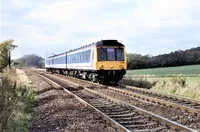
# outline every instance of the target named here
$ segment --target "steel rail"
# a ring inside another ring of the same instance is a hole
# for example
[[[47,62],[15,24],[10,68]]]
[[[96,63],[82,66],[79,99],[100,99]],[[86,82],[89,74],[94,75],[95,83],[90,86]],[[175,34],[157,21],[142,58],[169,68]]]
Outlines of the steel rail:
[[[180,109],[180,110],[190,112],[194,114],[199,114],[200,116],[200,110],[191,108],[186,106],[175,103],[169,101],[161,100],[163,99],[158,99],[154,97],[149,97],[149,96],[136,93],[134,93],[134,92],[121,89],[119,89],[112,87],[108,86],[110,87],[106,87],[109,89],[113,91],[118,92],[125,94],[127,94],[140,99],[153,102],[156,103],[168,106],[170,106]]]
[[[132,90],[136,90],[141,92],[145,92],[150,94],[154,94],[160,96],[162,96],[170,98],[179,99],[185,101],[187,101],[198,104],[200,105],[200,100],[197,100],[193,99],[180,96],[176,95],[170,95],[165,93],[155,92],[157,91],[152,91],[148,89],[144,89],[132,86],[125,85],[120,83],[118,83],[119,86]],[[97,84],[95,84],[92,82],[87,81],[87,83],[88,83],[92,84],[97,85]],[[106,85],[98,84],[98,85],[100,86],[107,87]],[[46,71],[36,70],[37,71],[41,72],[46,73]],[[61,75],[61,76],[68,77],[68,76]],[[76,79],[78,79],[77,77]]]
[[[135,90],[148,93],[150,94],[154,94],[166,97],[171,98],[179,99],[184,101],[188,101],[193,103],[200,104],[200,100],[197,100],[188,98],[175,95],[170,95],[165,93],[155,92],[157,91],[152,91],[148,89],[143,89],[136,87],[126,85],[122,84],[119,83],[118,85],[122,87],[124,87],[128,89]]]
[[[105,120],[109,123],[110,123],[112,127],[116,128],[118,131],[123,132],[132,132],[126,128],[111,118],[105,114],[103,113],[99,110],[87,102],[71,92],[64,87],[55,82],[48,78],[42,75],[38,74],[39,76],[51,83],[57,86],[58,87],[62,88],[65,92],[72,96],[79,101],[84,105],[89,107],[96,111],[98,114],[99,115]],[[73,85],[77,86],[77,85],[70,83]]]
[[[116,92],[120,92],[121,93],[130,95],[141,100],[145,100],[151,102],[164,105],[166,106],[170,106],[181,110],[181,111],[185,111],[189,112],[193,114],[197,114],[200,115],[200,111],[199,109],[195,109],[187,106],[172,102],[169,100],[159,99],[155,97],[151,97],[147,95],[139,94],[141,93],[136,93],[132,91],[125,90],[113,87],[100,84],[96,84],[92,82],[87,81],[87,83],[98,86],[103,87]],[[171,95],[169,95],[163,94],[152,91],[145,89],[138,88],[129,86],[121,85],[119,86],[121,86],[131,90],[131,89],[140,91],[149,93],[150,94],[158,94],[162,96],[173,97]],[[197,103],[198,100],[194,100],[191,99],[187,100],[192,102]],[[178,99],[177,98],[181,100],[183,100],[186,98],[179,98],[175,96],[173,96],[174,98]],[[86,81],[76,78],[72,78],[80,81],[82,81],[86,82]],[[58,76],[62,76],[64,75],[60,75]],[[66,77],[65,75],[64,77]]]
[[[82,87],[86,90],[94,94],[98,95],[111,101],[119,104],[123,106],[129,106],[129,107],[134,109],[138,111],[138,112],[149,116],[160,122],[162,122],[164,124],[171,126],[171,128],[175,129],[179,129],[183,131],[196,132],[197,132],[197,131],[186,126],[180,124],[176,122],[170,120],[161,116],[155,114],[142,109],[129,103],[127,103],[121,100],[116,99],[101,93],[90,89],[86,87],[79,85],[81,84],[74,83],[64,79],[60,78],[56,78],[62,81],[73,85],[77,87]]]

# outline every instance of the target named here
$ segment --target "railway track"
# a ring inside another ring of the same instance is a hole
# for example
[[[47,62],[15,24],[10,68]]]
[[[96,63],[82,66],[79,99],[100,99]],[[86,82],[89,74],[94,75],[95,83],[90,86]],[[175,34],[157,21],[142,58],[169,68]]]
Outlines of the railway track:
[[[193,103],[189,102],[185,103],[186,102],[181,99],[175,99],[174,97],[173,101],[171,98],[169,99],[164,98],[160,96],[159,95],[159,99],[157,96],[153,96],[152,94],[147,95],[149,94],[138,93],[133,90],[130,90],[119,88],[118,89],[113,87],[108,87],[108,89],[113,91],[116,92],[121,93],[125,95],[128,95],[134,98],[139,98],[137,99],[143,100],[154,103],[172,107],[179,109],[184,112],[188,112],[193,114],[196,115],[200,115],[200,109],[197,108],[199,107],[192,107],[194,106]],[[199,106],[199,104],[195,104],[195,106]]]
[[[93,89],[90,89],[85,87],[82,89],[83,88],[73,89],[68,89],[80,100],[85,100],[89,106],[90,106],[97,111],[107,119],[112,124],[118,128],[123,131],[173,131],[177,130],[184,131],[196,131],[192,129],[174,122],[155,114],[149,112],[128,103],[106,95],[99,92],[93,87]],[[65,91],[67,91],[65,87],[66,87],[68,83],[72,83],[62,79],[57,77],[57,78],[50,76],[45,75],[45,77],[55,82],[65,89]],[[80,84],[76,84],[72,84],[78,87],[79,87]]]
[[[196,115],[200,115],[200,101],[191,99],[178,97],[169,95],[156,92],[145,89],[137,88],[120,84],[120,85],[116,87],[110,86],[106,86],[101,84],[97,84],[87,81],[79,79],[78,78],[77,81],[85,82],[84,86],[87,83],[94,86],[102,87],[106,87],[106,88],[115,92],[122,93],[122,94],[131,96],[138,99],[147,101],[153,103],[160,104],[165,106],[169,106],[174,108],[179,109],[184,112],[188,112],[193,114]],[[57,76],[67,78],[65,79],[69,79],[69,77],[61,75],[57,75]],[[76,80],[76,79],[75,77],[74,80]]]
[[[128,86],[121,84],[119,84],[120,88],[123,87],[127,89],[129,89],[129,91],[131,91],[135,93],[146,95],[150,97],[156,98],[167,101],[171,102],[187,107],[195,109],[199,112],[196,113],[200,113],[200,102],[199,100],[195,100],[187,98],[176,96],[168,95],[163,93],[159,93],[154,91],[151,91],[146,89],[142,89],[134,87]]]
[[[82,86],[86,86],[91,88],[94,87],[99,87],[99,92],[101,92],[110,96],[112,96],[121,100],[123,100],[144,109],[148,111],[150,111],[164,117],[179,123],[185,125],[189,127],[197,130],[200,131],[200,116],[194,114],[190,111],[185,110],[180,108],[180,105],[171,105],[170,102],[166,102],[170,104],[169,105],[164,103],[161,99],[161,102],[158,102],[154,101],[155,99],[153,100],[147,99],[140,97],[143,94],[139,94],[139,98],[137,97],[132,96],[126,93],[121,92],[122,88],[115,88],[115,90],[114,91],[107,87],[107,86],[90,82],[83,80],[82,80],[75,78],[68,77],[63,75],[59,75],[55,74],[55,76],[66,79],[70,79],[70,81],[77,83],[77,82]],[[125,90],[126,92],[126,89],[122,89]],[[104,88],[103,90],[101,89]]]

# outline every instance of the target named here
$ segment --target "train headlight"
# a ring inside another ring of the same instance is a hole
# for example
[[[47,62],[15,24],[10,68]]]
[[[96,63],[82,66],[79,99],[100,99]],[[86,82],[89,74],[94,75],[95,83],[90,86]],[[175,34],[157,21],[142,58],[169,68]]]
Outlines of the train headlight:
[[[103,69],[105,67],[102,65],[101,64],[100,69]]]
[[[113,69],[113,66],[111,64],[110,68]]]

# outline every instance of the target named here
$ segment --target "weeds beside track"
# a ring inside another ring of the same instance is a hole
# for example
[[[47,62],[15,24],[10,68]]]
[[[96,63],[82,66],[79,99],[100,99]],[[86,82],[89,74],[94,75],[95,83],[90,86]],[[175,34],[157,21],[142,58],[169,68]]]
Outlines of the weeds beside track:
[[[34,101],[35,94],[34,93],[26,84],[19,82],[19,80],[17,74],[15,70],[8,70],[10,71],[5,71],[1,74],[0,93],[0,130],[4,132],[8,131],[23,132],[28,131],[29,123],[31,118],[32,104]]]

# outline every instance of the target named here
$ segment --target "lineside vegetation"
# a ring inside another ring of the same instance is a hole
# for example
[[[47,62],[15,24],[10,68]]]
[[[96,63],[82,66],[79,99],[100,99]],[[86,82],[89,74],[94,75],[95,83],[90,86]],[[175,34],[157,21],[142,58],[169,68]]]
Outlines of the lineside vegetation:
[[[126,85],[133,86],[141,88],[146,88],[151,90],[156,91],[163,93],[167,93],[169,94],[181,96],[191,98],[200,100],[200,77],[191,77],[194,78],[199,78],[197,79],[191,79],[190,77],[186,77],[176,76],[165,78],[157,77],[159,78],[153,78],[145,76],[127,76],[122,80],[120,81],[121,83]]]
[[[13,131],[18,132],[26,132],[28,131],[29,123],[31,119],[31,115],[32,107],[34,101],[35,95],[33,91],[28,86],[28,84],[24,84],[20,82],[19,83],[19,78],[17,76],[16,71],[12,69],[13,70],[4,70],[0,75],[0,123],[0,130],[4,132],[9,132]]]
[[[170,94],[182,96],[200,100],[200,65],[192,65],[190,66],[173,67],[163,68],[146,69],[138,70],[134,70],[128,71],[127,75],[126,76],[122,82],[127,85],[129,85],[138,87],[147,88],[156,91]],[[138,81],[139,83],[141,85],[138,85]]]
[[[200,100],[200,78],[199,76],[199,81],[195,83],[197,84],[195,85],[190,85],[189,81],[188,81],[187,77],[182,77],[178,76],[176,77],[172,77],[168,80],[159,81],[155,86],[153,86],[151,90],[158,91],[158,92],[162,92],[170,94],[177,95],[190,98],[196,99]]]
[[[27,84],[21,82],[16,72],[16,70],[11,68],[11,57],[10,55],[12,50],[17,47],[16,45],[12,44],[14,40],[10,39],[4,41],[0,43],[0,131],[3,132],[27,132],[29,127],[29,123],[31,118],[32,105],[33,105],[35,95],[33,91],[28,87],[31,87]]]
[[[17,46],[13,44],[14,39],[13,41],[13,39],[10,39],[6,40],[0,43],[0,72],[9,65],[10,68],[11,64],[11,58],[10,53],[13,49],[17,47]]]

